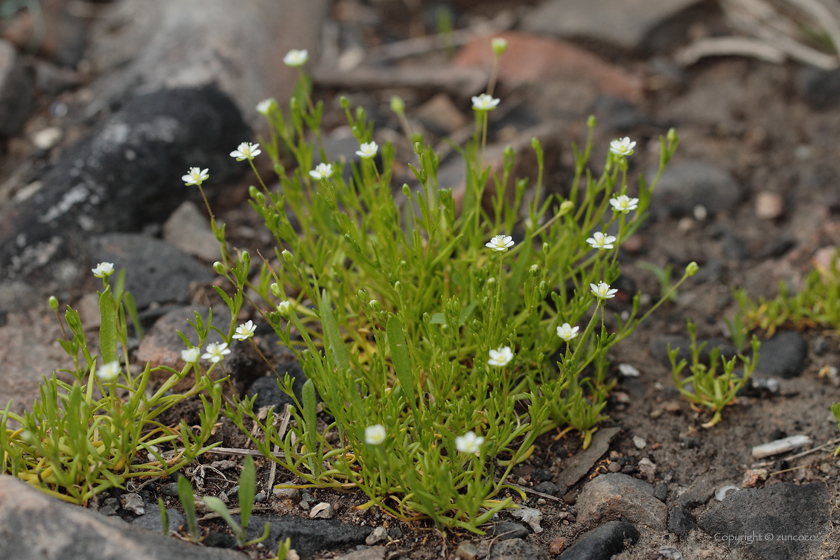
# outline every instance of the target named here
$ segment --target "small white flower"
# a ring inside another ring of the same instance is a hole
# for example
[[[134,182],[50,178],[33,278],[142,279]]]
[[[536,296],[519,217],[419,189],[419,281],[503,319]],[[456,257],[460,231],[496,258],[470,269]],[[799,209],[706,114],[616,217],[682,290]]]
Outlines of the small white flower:
[[[364,159],[372,158],[377,154],[378,146],[375,141],[368,143],[361,143],[360,148],[356,153],[357,155]]]
[[[379,445],[383,443],[387,435],[385,427],[379,424],[377,424],[365,428],[365,440],[368,445]]]
[[[503,367],[512,361],[514,355],[510,348],[511,347],[501,347],[496,350],[489,350],[490,359],[487,361],[490,366]]]
[[[227,347],[228,343],[212,343],[207,345],[205,349],[206,353],[202,355],[202,359],[208,360],[215,364],[220,362],[225,357],[223,356],[232,353]]]
[[[488,111],[492,110],[496,108],[500,102],[500,99],[491,97],[492,96],[483,93],[478,96],[472,96],[473,109],[481,111]]]
[[[243,341],[248,339],[252,337],[255,333],[256,327],[251,320],[237,327],[236,331],[232,338]]]
[[[330,178],[333,172],[331,164],[327,164],[321,163],[315,169],[310,171],[309,174],[311,177],[317,180],[325,179]]]
[[[506,251],[515,244],[510,236],[500,235],[495,235],[485,246],[495,251],[503,252]]]
[[[267,117],[277,105],[277,101],[273,98],[269,98],[259,102],[256,107],[257,112]]]
[[[616,237],[606,235],[600,232],[595,232],[592,238],[589,238],[585,241],[590,244],[593,248],[601,250],[613,248],[613,243],[616,241]]]
[[[579,326],[571,327],[569,323],[565,323],[562,325],[557,327],[557,335],[566,342],[570,342],[570,341],[578,336]]]
[[[104,365],[97,369],[97,375],[101,380],[106,381],[111,381],[115,379],[121,372],[120,365],[118,361],[113,361]]]
[[[635,210],[638,206],[639,198],[631,198],[626,195],[621,195],[617,197],[609,200],[614,212],[621,212],[626,214],[630,211]]]
[[[233,151],[230,155],[240,161],[242,161],[246,159],[251,160],[261,153],[258,142],[255,144],[244,142],[238,146],[237,150]]]
[[[111,275],[114,271],[114,267],[113,263],[103,262],[98,264],[96,268],[92,269],[94,276],[98,278],[103,278]]]
[[[287,66],[292,67],[299,67],[305,64],[308,60],[308,50],[302,50],[292,49],[284,56],[283,61]]]
[[[473,431],[469,431],[463,436],[459,436],[455,438],[456,447],[459,452],[470,454],[476,453],[480,450],[480,446],[484,443],[484,438],[476,435]]]
[[[288,314],[291,310],[291,302],[287,300],[283,301],[278,304],[278,311],[282,314]]]
[[[184,181],[186,185],[200,185],[209,178],[208,169],[201,170],[200,168],[196,167],[192,167],[186,175],[182,176],[182,180]]]
[[[614,297],[618,290],[616,289],[610,289],[610,285],[604,282],[600,282],[597,286],[594,284],[590,284],[591,290],[593,294],[597,297],[601,299],[610,299]]]
[[[633,149],[637,142],[631,142],[628,136],[624,138],[619,140],[613,140],[610,144],[610,150],[613,154],[624,157],[628,156],[633,154]]]
[[[196,347],[191,348],[187,349],[181,351],[181,358],[184,362],[189,363],[196,363],[199,359],[200,353],[200,349]]]

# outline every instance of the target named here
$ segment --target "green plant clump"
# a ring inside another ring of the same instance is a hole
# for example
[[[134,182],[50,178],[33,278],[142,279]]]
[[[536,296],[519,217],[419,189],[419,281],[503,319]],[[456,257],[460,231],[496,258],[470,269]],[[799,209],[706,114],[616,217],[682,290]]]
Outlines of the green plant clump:
[[[672,349],[668,345],[668,352],[675,384],[680,393],[693,404],[705,407],[713,413],[713,418],[702,426],[709,429],[720,421],[723,408],[734,401],[737,393],[748,381],[758,363],[760,343],[754,335],[751,342],[752,358],[740,355],[728,361],[722,356],[719,346],[710,351],[709,367],[700,362],[700,356],[707,342],[703,342],[698,348],[696,341],[696,325],[689,320],[688,327],[691,339],[690,349],[692,358],[689,367],[691,374],[685,378],[681,378],[680,374],[687,364],[685,359],[677,361],[679,348]],[[734,368],[739,357],[743,365],[743,373],[739,376],[734,374]],[[718,366],[723,366],[723,373],[718,373]]]
[[[637,199],[628,194],[628,161],[634,144],[628,139],[613,141],[600,178],[587,168],[592,151],[593,117],[583,150],[574,146],[575,174],[568,196],[543,196],[543,150],[537,138],[531,142],[539,165],[531,203],[524,200],[530,179],[511,177],[517,154],[509,147],[497,169],[485,162],[488,113],[500,102],[486,93],[472,99],[476,122],[474,140],[460,151],[465,160],[466,183],[462,198],[437,184],[440,156],[407,129],[415,160],[408,164],[417,183],[401,187],[404,203],[397,204],[392,190],[395,150],[391,144],[378,146],[363,108],[351,112],[346,98],[341,103],[359,147],[360,164],[351,163],[346,182],[344,161],[330,161],[319,138],[323,103],[312,103],[304,73],[286,114],[273,99],[257,105],[273,129],[269,141],[262,143],[279,179],[279,188],[269,188],[252,162],[261,152],[259,145],[244,143],[231,155],[250,164],[260,185],[250,187],[251,203],[276,241],[276,266],[263,259],[259,273],[250,274],[251,254],[227,247],[223,228],[213,224],[224,258],[213,267],[230,281],[240,298],[256,292],[264,302],[255,304],[283,344],[295,351],[309,380],[298,402],[288,375],[280,386],[295,400],[287,430],[279,431],[273,410],[264,419],[253,408],[253,397],[225,407],[225,413],[264,455],[303,480],[303,486],[362,489],[370,499],[360,509],[376,505],[399,519],[431,518],[437,525],[476,531],[499,510],[515,506],[506,481],[513,466],[531,456],[537,436],[555,428],[578,430],[587,446],[600,420],[612,382],[607,379],[609,349],[627,336],[662,300],[640,317],[640,293],[632,299],[632,309],[611,333],[605,325],[606,302],[618,291],[610,286],[619,278],[618,248],[643,222],[656,182],[678,145],[675,131],[660,139],[660,168],[650,187],[640,176]],[[319,426],[316,412],[318,394],[333,423]],[[693,262],[675,288],[698,269]]]
[[[148,363],[140,375],[133,375],[128,364],[126,315],[137,318],[130,293],[123,291],[124,271],[120,272],[115,286],[109,286],[109,277],[113,272],[113,264],[101,263],[93,272],[104,281],[104,291],[99,294],[101,322],[99,337],[100,356],[91,355],[78,312],[68,306],[65,315],[64,338],[58,341],[73,361],[74,369],[60,370],[73,376],[72,384],[60,380],[54,375],[40,384],[40,401],[22,416],[11,412],[9,401],[0,421],[0,472],[17,477],[64,501],[85,504],[97,494],[111,487],[123,488],[129,478],[166,476],[189,464],[199,455],[213,447],[204,445],[221,412],[221,386],[210,379],[210,371],[198,366],[198,347],[185,351],[195,357],[180,372],[167,367],[150,368]],[[198,394],[203,403],[197,433],[182,421],[178,429],[172,429],[156,420],[163,412]],[[157,371],[167,371],[171,376],[154,393],[146,394],[151,374]],[[171,394],[171,389],[191,372],[195,372],[194,386],[183,394]],[[196,314],[199,347],[204,344],[210,327]],[[50,297],[50,305],[61,323],[58,300]],[[10,420],[18,425],[10,428]]]

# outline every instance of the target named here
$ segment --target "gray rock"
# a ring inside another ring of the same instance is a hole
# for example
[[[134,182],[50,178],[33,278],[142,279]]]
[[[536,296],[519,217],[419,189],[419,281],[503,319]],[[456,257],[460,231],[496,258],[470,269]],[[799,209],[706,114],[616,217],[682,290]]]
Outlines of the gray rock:
[[[209,220],[194,202],[185,201],[172,214],[163,226],[163,234],[166,241],[184,252],[208,262],[213,262],[220,259],[220,245],[212,231]]]
[[[596,523],[603,519],[613,519],[618,515],[633,524],[644,525],[662,531],[667,527],[667,507],[653,496],[653,486],[643,481],[621,473],[608,473],[597,477],[586,485],[577,500],[578,519],[583,523]]]
[[[756,371],[768,376],[779,377],[787,379],[798,377],[803,371],[808,353],[808,345],[804,338],[798,333],[793,331],[780,331],[769,339],[762,342],[759,354],[759,360]]]
[[[189,90],[173,90],[132,98],[121,111],[94,129],[90,136],[68,149],[51,169],[40,180],[42,186],[25,198],[17,199],[0,209],[0,287],[18,283],[38,297],[59,289],[66,289],[83,277],[88,278],[88,238],[112,232],[138,231],[145,224],[167,215],[188,196],[197,196],[195,190],[184,185],[180,178],[192,165],[213,170],[212,182],[223,182],[241,174],[246,168],[228,156],[237,141],[248,139],[251,134],[237,109],[225,95],[213,88]],[[17,299],[0,298],[0,313],[17,309],[27,304],[26,297]]]
[[[279,375],[272,374],[256,379],[248,390],[248,397],[257,396],[254,402],[254,410],[273,405],[275,412],[279,413],[283,411],[286,404],[294,406],[294,400],[281,389],[277,379],[282,380],[287,373],[293,381],[293,391],[300,402],[302,395],[302,388],[307,378],[298,360],[283,362],[275,366]]]
[[[492,547],[488,556],[488,560],[548,560],[548,556],[545,551],[519,538],[517,538],[495,543]]]
[[[189,321],[195,322],[195,312],[198,311],[204,322],[208,321],[210,312],[207,308],[196,310],[191,307],[182,307],[166,314],[156,321],[146,334],[138,349],[137,356],[138,362],[143,363],[149,362],[153,368],[162,365],[178,369],[184,365],[181,359],[181,351],[187,348],[176,332],[181,331],[193,344],[198,344],[198,337]],[[218,327],[225,333],[230,323],[230,312],[227,306],[223,305],[213,309],[212,325]],[[218,343],[223,341],[222,337],[216,331],[210,330],[206,343]],[[234,345],[232,354],[226,357],[226,367],[228,367],[234,352],[238,352],[244,345]]]
[[[492,529],[487,533],[501,541],[512,539],[517,539],[526,537],[529,533],[528,529],[524,526],[516,523],[508,522],[501,522],[495,524]]]
[[[155,533],[163,533],[163,527],[159,509],[157,504],[147,504],[146,508],[147,512],[133,520],[132,524]],[[186,522],[184,515],[179,511],[173,508],[167,508],[169,523],[168,531],[171,532],[176,530]]]
[[[547,481],[539,483],[532,488],[535,491],[554,496],[559,492],[559,487],[551,481]]]
[[[840,69],[831,71],[826,71],[809,67],[805,67],[799,72],[796,83],[799,93],[812,108],[819,110],[824,110],[835,106],[840,98]]]
[[[478,548],[475,544],[469,541],[462,541],[458,546],[455,552],[456,557],[465,560],[473,560],[478,557],[479,553]]]
[[[565,551],[559,556],[559,560],[609,560],[613,555],[617,554],[623,550],[625,540],[629,540],[633,545],[639,540],[639,531],[631,524],[625,521],[611,521],[586,534],[571,547]]]
[[[120,496],[120,502],[123,509],[135,515],[141,516],[146,512],[145,505],[139,494],[135,493],[126,493]]]
[[[618,0],[548,0],[528,13],[522,23],[524,29],[528,32],[553,35],[564,38],[585,38],[601,40],[625,49],[637,49],[646,47],[654,30],[671,17],[696,3],[696,0],[632,0],[625,2]]]
[[[311,57],[317,49],[320,26],[328,6],[326,0],[260,0],[244,3],[237,0],[121,0],[102,13],[91,29],[89,57],[101,77],[91,86],[97,95],[111,103],[118,102],[138,91],[148,92],[168,88],[204,86],[214,84],[236,101],[243,114],[256,117],[255,104],[262,99],[272,96],[284,101],[291,93],[298,73],[282,64],[282,56],[291,48],[308,49]],[[245,139],[230,135],[229,141],[233,147]]]
[[[35,103],[34,88],[34,74],[11,43],[0,39],[0,136],[7,137],[16,135],[22,132],[25,123]]]
[[[609,428],[600,428],[593,437],[589,447],[587,449],[580,452],[562,465],[563,469],[558,475],[555,481],[559,489],[558,493],[565,494],[571,486],[578,482],[609,449],[610,441],[621,431],[621,427],[611,427]]]
[[[277,550],[279,541],[291,538],[291,545],[304,560],[321,550],[331,549],[343,546],[364,544],[366,537],[371,533],[372,528],[345,524],[333,519],[307,519],[290,515],[285,517],[269,516],[252,516],[247,533],[248,540],[262,535],[266,522],[270,525],[269,537],[263,543],[268,550]]]
[[[138,309],[143,309],[154,303],[188,303],[190,294],[190,283],[195,282],[211,282],[215,277],[207,268],[179,249],[162,241],[139,234],[116,233],[92,238],[90,242],[91,263],[112,262],[116,271],[122,268],[126,268],[126,289],[133,294]]]
[[[376,546],[354,551],[340,557],[338,560],[385,560],[386,548],[383,546]]]
[[[0,525],[4,530],[0,532],[0,557],[21,560],[52,558],[96,560],[133,560],[139,558],[154,560],[246,560],[246,556],[233,551],[202,548],[171,538],[163,538],[117,519],[111,519],[94,512],[51,498],[37,489],[10,476],[0,476]]]
[[[701,205],[712,213],[728,210],[737,206],[743,196],[741,187],[728,171],[710,164],[698,162],[677,162],[669,164],[663,174],[652,195],[651,209],[660,217],[667,215],[672,217],[691,216],[696,206]]]
[[[744,489],[730,494],[699,517],[698,526],[709,535],[722,535],[724,543],[746,556],[760,560],[781,560],[793,558],[810,558],[822,546],[823,538],[831,529],[831,494],[823,484],[815,483],[798,486],[790,483],[779,483],[756,489]]]
[[[665,502],[667,498],[668,490],[667,484],[663,483],[659,483],[654,487],[653,494],[659,501]]]
[[[711,499],[715,492],[715,486],[710,480],[704,479],[700,479],[696,484],[680,495],[679,500],[679,505],[685,508],[690,508],[705,504]]]
[[[680,506],[676,506],[669,512],[668,527],[668,531],[669,531],[683,537],[687,536],[690,531],[696,528],[696,521],[689,511]]]

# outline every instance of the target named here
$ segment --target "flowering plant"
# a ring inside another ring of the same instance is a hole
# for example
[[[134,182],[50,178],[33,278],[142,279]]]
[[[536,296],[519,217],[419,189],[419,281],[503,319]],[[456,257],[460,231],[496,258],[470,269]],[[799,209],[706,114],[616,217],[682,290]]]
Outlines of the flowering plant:
[[[72,384],[61,380],[55,374],[41,383],[41,399],[24,415],[13,414],[10,401],[0,419],[0,473],[15,476],[62,500],[84,504],[109,487],[122,487],[133,477],[166,476],[188,465],[199,455],[216,445],[205,445],[221,410],[221,386],[211,380],[210,371],[198,365],[198,348],[184,350],[185,365],[180,372],[163,365],[154,369],[148,365],[138,374],[132,373],[127,360],[128,329],[127,314],[138,325],[136,310],[130,293],[124,290],[124,270],[112,287],[109,277],[114,273],[113,263],[100,263],[92,272],[104,281],[104,289],[99,295],[100,319],[99,356],[91,354],[78,312],[67,305],[63,323],[58,313],[59,301],[50,297],[50,304],[62,326],[64,337],[58,341],[74,363],[73,369],[61,371],[73,376]],[[203,406],[198,427],[188,426],[182,421],[176,430],[160,422],[160,416],[175,405],[196,395],[200,396]],[[182,395],[170,390],[191,372],[195,372],[194,386]],[[153,392],[147,390],[151,374],[158,371],[167,372],[171,376]],[[200,347],[204,344],[210,329],[197,312],[195,325]]]
[[[439,156],[403,126],[414,150],[413,184],[401,186],[407,202],[399,208],[392,193],[395,151],[391,143],[377,144],[362,107],[352,114],[345,98],[341,103],[359,147],[349,183],[344,179],[344,161],[330,160],[320,140],[321,103],[313,104],[302,73],[303,97],[293,97],[287,115],[275,104],[261,104],[272,127],[271,138],[261,143],[279,178],[280,189],[269,189],[250,159],[259,186],[250,187],[251,204],[277,242],[275,265],[264,260],[258,273],[250,274],[250,258],[225,259],[216,269],[230,280],[241,297],[256,292],[265,301],[254,304],[283,344],[295,351],[308,378],[299,401],[288,375],[280,385],[294,401],[278,430],[274,410],[263,416],[253,409],[253,397],[224,410],[265,456],[281,464],[307,486],[361,488],[371,499],[360,508],[376,505],[402,520],[427,516],[440,525],[480,532],[480,525],[524,495],[506,482],[512,468],[533,454],[536,437],[552,429],[578,430],[588,446],[613,383],[607,379],[609,348],[627,336],[662,300],[640,317],[640,293],[608,331],[604,315],[617,292],[619,246],[635,232],[646,215],[651,191],[679,143],[674,130],[660,140],[660,168],[650,187],[640,178],[635,198],[628,195],[627,158],[633,154],[630,139],[614,144],[598,180],[586,169],[592,150],[593,117],[583,149],[574,148],[575,174],[568,196],[543,196],[543,150],[537,138],[531,143],[539,162],[532,203],[522,203],[529,180],[510,177],[516,155],[509,147],[498,172],[484,162],[488,113],[502,102],[488,93],[473,99],[477,133],[464,152],[467,172],[463,202],[457,211],[454,193],[437,185]],[[317,394],[332,421],[317,429]],[[226,246],[223,230],[216,228],[225,255],[236,254]],[[488,202],[484,193],[492,181],[496,195]],[[402,118],[404,102],[391,103]],[[697,270],[692,263],[680,283]]]

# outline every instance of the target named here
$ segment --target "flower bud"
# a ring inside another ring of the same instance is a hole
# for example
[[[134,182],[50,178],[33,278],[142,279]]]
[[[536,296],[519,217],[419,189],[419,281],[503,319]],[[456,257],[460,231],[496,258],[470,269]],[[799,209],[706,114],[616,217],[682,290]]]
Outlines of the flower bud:
[[[251,198],[255,198],[259,192],[255,186],[251,185],[250,187],[249,185],[249,195]]]
[[[342,109],[347,110],[349,107],[349,102],[346,96],[342,95],[340,98],[340,104],[342,108]]]
[[[402,98],[396,95],[391,97],[390,103],[390,107],[393,112],[399,115],[403,114],[405,110],[405,104]]]
[[[397,293],[401,293],[401,282],[397,281],[396,281],[394,285],[394,288]]]
[[[596,119],[594,115],[590,115],[587,120],[587,125],[590,129],[595,127],[596,123]]]
[[[693,261],[687,265],[685,271],[686,276],[690,277],[694,275],[699,271],[699,267],[696,262]]]
[[[495,284],[496,283],[496,279],[493,277],[489,277],[486,283],[488,288],[492,288]]]
[[[540,293],[544,294],[547,293],[548,289],[548,285],[545,281],[541,281],[539,285],[539,287]]]
[[[364,299],[366,295],[365,291],[363,289],[359,289],[357,292],[357,297],[360,299]]]
[[[535,264],[530,267],[529,271],[531,276],[535,278],[539,275],[539,265]]]
[[[370,308],[375,312],[379,312],[381,309],[381,305],[379,301],[375,299],[372,299],[369,303]]]
[[[242,261],[245,265],[246,269],[250,267],[251,257],[250,258],[250,254],[247,250],[243,250],[245,251],[242,251],[241,256]]]
[[[410,187],[406,184],[404,184],[402,188],[402,191],[404,195],[408,198],[411,198],[411,192]]]
[[[283,297],[282,293],[278,284],[273,282],[270,286],[270,291],[275,297],[279,298]]]
[[[508,45],[507,41],[504,38],[498,37],[491,40],[491,45],[494,52],[497,56],[502,56],[506,50]]]
[[[546,242],[544,242],[542,246],[542,250],[544,254],[548,254],[550,250],[550,245]]]
[[[59,304],[59,302],[55,296],[50,296],[49,301],[48,299],[50,308],[54,311],[57,311]]]
[[[294,258],[293,254],[289,251],[287,250],[283,250],[282,255],[285,261],[290,264],[294,262]]]
[[[221,261],[217,261],[213,264],[213,268],[214,270],[217,274],[224,275],[226,272],[226,268],[223,263],[219,262]]]
[[[675,143],[678,139],[678,137],[675,129],[674,128],[670,128],[667,133],[667,139],[669,143],[670,144],[671,144]]]
[[[282,302],[278,306],[278,311],[281,317],[288,320],[291,315],[291,302],[287,300]]]
[[[574,203],[569,200],[562,202],[559,211],[559,215],[562,216],[568,213],[574,209]]]

